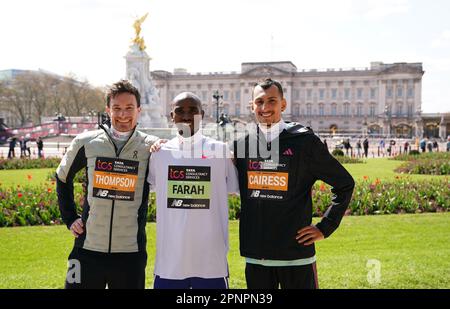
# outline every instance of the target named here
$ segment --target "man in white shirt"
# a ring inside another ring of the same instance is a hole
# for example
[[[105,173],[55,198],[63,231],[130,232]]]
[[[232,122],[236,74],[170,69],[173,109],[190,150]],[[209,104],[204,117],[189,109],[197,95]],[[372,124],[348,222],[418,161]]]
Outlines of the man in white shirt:
[[[157,216],[157,241],[154,289],[228,288],[228,273],[227,254],[229,246],[228,235],[228,192],[238,192],[237,170],[231,160],[232,156],[226,144],[204,136],[201,131],[201,123],[204,113],[200,99],[193,93],[185,92],[178,95],[173,101],[171,115],[172,121],[176,124],[179,134],[162,146],[160,150],[151,156],[148,180],[152,190],[156,192]]]

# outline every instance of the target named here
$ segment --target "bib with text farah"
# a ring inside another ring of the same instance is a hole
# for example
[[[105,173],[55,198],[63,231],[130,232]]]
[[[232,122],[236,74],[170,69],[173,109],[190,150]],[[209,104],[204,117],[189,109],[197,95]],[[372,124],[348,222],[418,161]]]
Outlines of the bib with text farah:
[[[167,194],[168,198],[167,203],[167,208],[190,209],[209,209],[210,203],[211,166],[173,166],[171,164],[168,168],[168,188]]]

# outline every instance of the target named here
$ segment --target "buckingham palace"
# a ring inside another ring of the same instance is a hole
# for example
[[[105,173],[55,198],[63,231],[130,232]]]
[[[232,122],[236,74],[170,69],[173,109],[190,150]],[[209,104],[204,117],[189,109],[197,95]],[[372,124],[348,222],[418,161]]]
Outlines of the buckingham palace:
[[[296,121],[311,127],[317,132],[325,134],[388,135],[407,138],[424,135],[424,130],[441,130],[441,118],[432,123],[433,128],[427,128],[421,110],[423,63],[399,63],[387,64],[380,62],[373,62],[366,68],[300,70],[290,61],[278,62],[250,62],[242,63],[240,72],[221,72],[193,73],[183,69],[175,69],[173,73],[161,70],[151,72],[153,80],[158,90],[164,113],[169,116],[171,100],[180,92],[189,91],[198,95],[204,104],[206,122],[215,122],[219,113],[227,114],[233,121],[249,121],[252,117],[250,106],[252,91],[255,82],[268,76],[281,82],[288,105],[282,117],[287,121]],[[214,93],[219,94],[220,99],[214,99]]]

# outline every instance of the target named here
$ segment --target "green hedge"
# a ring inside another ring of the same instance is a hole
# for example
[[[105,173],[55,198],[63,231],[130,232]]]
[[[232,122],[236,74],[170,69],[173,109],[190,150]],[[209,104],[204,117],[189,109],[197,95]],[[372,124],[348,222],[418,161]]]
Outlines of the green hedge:
[[[353,158],[345,156],[336,156],[335,158],[342,164],[358,164],[367,163],[363,160],[358,158]]]
[[[421,160],[426,160],[424,159],[433,160],[450,160],[450,152],[432,152],[420,153],[416,152],[412,153],[412,150],[410,154],[405,154],[394,156],[396,157],[389,158],[389,160],[408,161],[412,161],[420,159]]]
[[[59,158],[36,159],[22,159],[14,158],[12,159],[0,159],[0,170],[26,169],[50,168],[57,168],[59,164],[61,159]]]
[[[342,164],[349,164],[362,163],[366,163],[366,162],[358,158],[354,158],[347,156],[345,156],[343,151],[339,149],[334,149],[331,154]]]
[[[343,151],[339,149],[336,149],[332,151],[332,155],[336,157],[342,157],[344,156],[344,152]]]

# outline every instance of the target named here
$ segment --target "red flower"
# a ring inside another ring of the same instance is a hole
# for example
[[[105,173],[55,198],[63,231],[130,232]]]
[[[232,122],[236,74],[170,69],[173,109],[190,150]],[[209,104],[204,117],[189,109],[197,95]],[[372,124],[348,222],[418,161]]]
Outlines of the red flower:
[[[53,191],[51,190],[53,189],[49,188],[47,189],[48,193],[51,193]]]
[[[32,175],[27,175],[28,180],[31,180],[32,179]]]
[[[319,187],[320,191],[324,192],[326,189],[326,187],[324,183],[321,183],[320,188]]]
[[[363,179],[366,180],[370,177],[367,176],[363,176]]]
[[[20,192],[17,194],[18,198],[20,198],[24,195]]]

